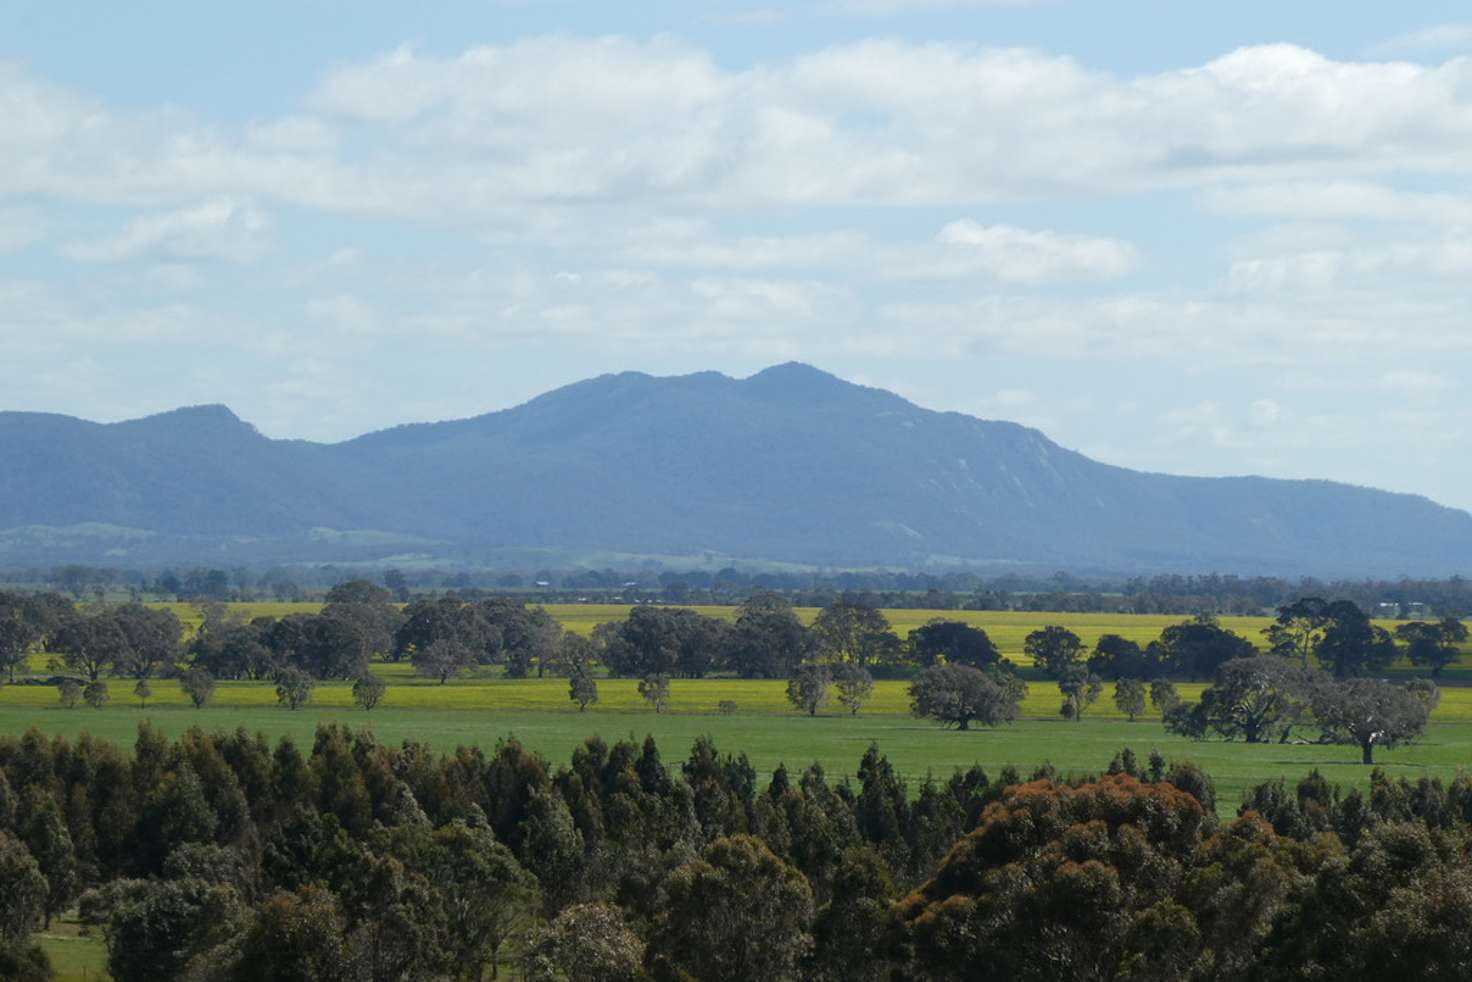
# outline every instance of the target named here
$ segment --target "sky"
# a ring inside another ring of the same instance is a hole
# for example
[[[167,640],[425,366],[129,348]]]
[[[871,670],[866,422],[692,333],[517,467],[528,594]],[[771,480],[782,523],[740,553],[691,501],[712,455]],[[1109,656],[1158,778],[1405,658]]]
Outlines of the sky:
[[[795,359],[934,408],[1035,425],[1061,444],[1113,464],[1169,473],[1327,478],[1421,494],[1472,508],[1472,405],[1461,391],[1472,365],[1472,18],[1465,2],[1207,3],[1158,0],[686,0],[629,5],[553,0],[420,4],[366,2],[68,4],[0,2],[0,409],[54,412],[111,422],[191,404],[224,403],[269,436],[333,441],[402,422],[475,416],[604,371],[749,373]]]

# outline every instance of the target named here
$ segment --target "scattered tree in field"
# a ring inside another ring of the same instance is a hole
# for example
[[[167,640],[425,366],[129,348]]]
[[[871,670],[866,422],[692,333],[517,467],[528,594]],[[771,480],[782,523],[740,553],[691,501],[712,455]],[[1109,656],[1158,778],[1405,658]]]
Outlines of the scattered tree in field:
[[[286,668],[280,674],[277,680],[276,691],[278,702],[289,709],[295,711],[310,702],[315,683],[313,677],[307,673],[295,668]]]
[[[1408,622],[1397,626],[1395,633],[1396,637],[1407,644],[1407,655],[1412,665],[1429,668],[1432,679],[1438,679],[1445,667],[1456,663],[1460,657],[1460,646],[1468,641],[1468,628],[1459,619],[1448,617],[1437,623],[1416,621]]]
[[[732,700],[721,700],[718,704],[718,712],[722,715],[734,715],[738,710],[738,706],[736,702]]]
[[[134,688],[133,693],[140,703],[140,708],[146,708],[147,700],[153,695],[147,678],[139,678]]]
[[[527,677],[535,666],[538,677],[544,677],[550,667],[554,667],[559,653],[564,632],[561,627],[542,606],[530,606],[518,600],[498,598],[484,602],[481,607],[489,624],[500,633],[507,676],[515,678]]]
[[[559,653],[556,660],[560,669],[570,677],[582,673],[591,673],[596,659],[597,647],[590,638],[567,630],[561,640]]]
[[[502,659],[503,637],[500,629],[490,623],[483,608],[454,597],[445,597],[437,600],[422,600],[411,603],[404,608],[393,641],[390,657],[396,661],[410,658],[439,640],[455,641],[471,650],[473,664],[489,664]]]
[[[17,669],[24,666],[29,655],[45,635],[46,611],[36,600],[19,594],[0,592],[0,668],[13,683]]]
[[[1028,634],[1024,642],[1024,650],[1042,672],[1054,678],[1062,678],[1080,659],[1083,648],[1082,643],[1078,636],[1068,629],[1058,626],[1048,626]]]
[[[577,704],[580,712],[585,711],[588,706],[597,702],[599,697],[597,683],[591,675],[584,671],[575,671],[569,679],[569,698]]]
[[[1328,604],[1323,611],[1324,628],[1314,652],[1321,665],[1332,672],[1338,678],[1355,677],[1382,670],[1394,662],[1398,654],[1393,638],[1385,629],[1373,624],[1368,616],[1353,602],[1338,601]]]
[[[900,647],[899,639],[894,635],[884,614],[876,608],[867,604],[844,599],[825,607],[819,612],[810,628],[819,657],[831,665],[850,663],[862,666],[888,660]]]
[[[1103,685],[1098,676],[1091,673],[1082,665],[1075,664],[1058,680],[1058,687],[1063,696],[1063,702],[1060,711],[1064,718],[1079,721],[1088,707],[1094,703],[1102,693]]]
[[[983,670],[1000,663],[1002,659],[1000,652],[985,631],[958,621],[936,618],[909,633],[908,640],[912,658],[923,667],[941,664],[966,665]]]
[[[386,682],[380,677],[372,673],[364,673],[355,680],[352,689],[355,704],[360,708],[366,711],[371,711],[379,705],[385,697],[387,688]]]
[[[75,680],[65,679],[58,685],[59,697],[62,706],[67,709],[72,709],[77,706],[81,698],[82,688]]]
[[[875,681],[867,669],[855,664],[841,666],[834,672],[834,680],[838,701],[848,709],[851,715],[857,715],[873,691]]]
[[[1151,644],[1146,652],[1161,673],[1183,675],[1193,679],[1212,678],[1222,664],[1234,659],[1254,657],[1259,653],[1249,640],[1221,627],[1214,615],[1204,614],[1166,628],[1158,641]]]
[[[1163,716],[1179,705],[1182,700],[1174,684],[1167,680],[1154,680],[1150,686],[1150,702],[1152,707]]]
[[[172,670],[179,660],[183,627],[176,614],[171,610],[148,607],[138,602],[132,602],[113,609],[112,614],[126,641],[127,650],[113,665],[119,673],[146,680],[161,670]]]
[[[474,653],[468,645],[451,638],[441,638],[414,652],[412,659],[416,673],[424,677],[437,679],[441,685],[476,663]]]
[[[1300,660],[1300,669],[1309,670],[1309,657],[1315,653],[1328,623],[1326,614],[1327,602],[1319,597],[1305,597],[1278,608],[1275,622],[1263,631],[1273,654]]]
[[[998,671],[990,673],[966,666],[944,665],[926,669],[911,684],[912,713],[917,716],[931,718],[962,730],[968,730],[973,720],[989,726],[996,726],[1016,718],[1021,700],[1026,694],[1026,685],[1014,676]]]
[[[603,661],[615,676],[640,677],[649,674],[665,674],[693,678],[703,677],[712,669],[727,647],[732,629],[731,625],[693,610],[640,606],[635,608],[624,621],[605,623],[594,630],[594,647],[601,647]]]
[[[1113,699],[1118,710],[1126,714],[1130,722],[1134,722],[1139,715],[1143,714],[1146,708],[1146,695],[1144,683],[1138,679],[1122,678],[1115,683]]]
[[[826,666],[813,664],[800,665],[787,684],[787,698],[795,707],[814,717],[829,700],[830,672]]]
[[[809,635],[786,599],[777,594],[767,593],[750,596],[741,606],[734,625],[727,636],[725,658],[728,666],[744,678],[786,678],[803,660],[809,648]]]
[[[668,676],[656,674],[649,674],[638,682],[638,691],[642,698],[658,713],[662,713],[668,705],[670,698],[670,680]]]
[[[88,682],[82,692],[82,698],[92,709],[100,709],[107,704],[110,698],[109,688],[106,682],[99,679]]]
[[[1167,716],[1167,728],[1183,734],[1198,737],[1211,730],[1231,741],[1239,738],[1248,743],[1261,743],[1276,739],[1286,743],[1293,727],[1308,716],[1313,692],[1326,682],[1318,674],[1304,671],[1288,659],[1255,656],[1229,661],[1219,668],[1212,684],[1203,691],[1200,703],[1193,707],[1178,707]]]
[[[1359,746],[1362,752],[1362,762],[1367,765],[1374,763],[1373,755],[1376,747],[1390,748],[1416,740],[1423,735],[1429,720],[1431,700],[1423,693],[1404,685],[1376,679],[1351,679],[1340,683],[1318,687],[1314,694],[1313,711],[1315,720],[1325,739],[1331,742]]]
[[[1441,699],[1441,690],[1433,680],[1419,678],[1408,681],[1403,686],[1426,706],[1428,713],[1432,712],[1439,706]]]
[[[211,673],[200,667],[194,667],[185,672],[180,678],[180,687],[189,698],[196,710],[204,708],[212,700],[215,688],[215,681]]]
[[[1087,669],[1103,678],[1118,680],[1127,678],[1146,679],[1157,673],[1158,667],[1153,658],[1148,657],[1138,643],[1114,634],[1105,634],[1099,638],[1094,650],[1087,660]]]
[[[113,608],[101,607],[85,613],[79,611],[71,615],[55,634],[52,643],[53,650],[59,651],[67,668],[82,673],[88,681],[96,681],[105,673],[117,666],[125,664],[130,654],[128,639],[121,626]]]

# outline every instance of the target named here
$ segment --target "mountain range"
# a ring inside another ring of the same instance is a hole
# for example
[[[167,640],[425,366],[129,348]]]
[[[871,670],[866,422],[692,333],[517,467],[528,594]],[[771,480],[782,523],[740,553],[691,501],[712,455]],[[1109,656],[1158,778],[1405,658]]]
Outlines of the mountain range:
[[[270,440],[222,406],[192,407],[123,423],[101,424],[50,414],[0,412],[0,566],[82,561],[119,565],[411,560],[568,564],[592,557],[662,556],[835,567],[973,565],[988,570],[1173,571],[1356,575],[1445,575],[1472,567],[1472,515],[1417,497],[1322,481],[1183,477],[1137,472],[1091,460],[1022,425],[927,410],[891,393],[846,382],[806,365],[787,363],[739,380],[712,371],[670,378],[631,373],[601,376],[550,392],[514,408],[465,420],[400,426],[336,444]]]

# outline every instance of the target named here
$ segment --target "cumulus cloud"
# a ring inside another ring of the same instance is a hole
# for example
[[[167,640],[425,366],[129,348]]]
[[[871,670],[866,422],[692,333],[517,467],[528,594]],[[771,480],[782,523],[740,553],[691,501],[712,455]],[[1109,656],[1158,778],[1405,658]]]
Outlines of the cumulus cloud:
[[[266,251],[272,223],[268,215],[250,204],[231,199],[216,199],[183,209],[143,215],[132,220],[117,234],[105,238],[69,243],[63,251],[72,258],[85,261],[118,262],[146,256],[157,256],[178,259],[214,259],[240,263],[255,261]]]

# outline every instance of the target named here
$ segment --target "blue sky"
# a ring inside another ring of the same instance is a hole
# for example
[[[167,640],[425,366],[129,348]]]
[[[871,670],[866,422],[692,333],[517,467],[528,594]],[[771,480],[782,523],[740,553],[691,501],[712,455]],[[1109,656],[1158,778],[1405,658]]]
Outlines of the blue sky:
[[[935,407],[1037,425],[1060,443],[1116,464],[1179,473],[1324,477],[1420,493],[1467,508],[1472,412],[1460,389],[1472,366],[1472,13],[1458,3],[1231,4],[904,0],[607,4],[532,0],[434,5],[361,3],[68,5],[11,0],[0,20],[0,407],[115,420],[200,402],[225,402],[270,436],[334,440],[398,422],[475,415],[605,370],[749,372],[795,358]]]

